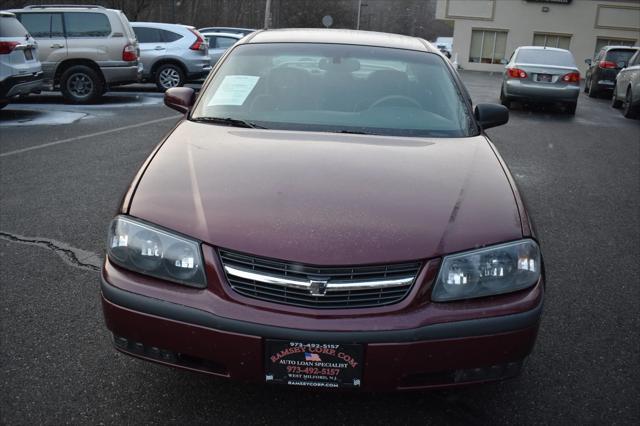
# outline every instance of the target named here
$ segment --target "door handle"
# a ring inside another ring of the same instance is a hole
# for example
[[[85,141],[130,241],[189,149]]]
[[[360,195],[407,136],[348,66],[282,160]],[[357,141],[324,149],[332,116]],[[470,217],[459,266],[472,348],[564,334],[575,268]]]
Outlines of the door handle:
[[[64,45],[59,44],[55,43],[50,46],[52,48],[58,49],[59,48],[64,48]]]
[[[164,50],[164,47],[160,46],[156,46],[154,50]]]

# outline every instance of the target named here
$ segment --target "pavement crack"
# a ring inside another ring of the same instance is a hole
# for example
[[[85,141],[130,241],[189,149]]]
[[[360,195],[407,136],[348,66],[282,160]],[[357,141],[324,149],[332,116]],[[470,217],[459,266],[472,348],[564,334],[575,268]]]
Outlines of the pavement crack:
[[[57,254],[64,262],[71,266],[82,269],[96,272],[100,271],[102,263],[102,257],[95,253],[77,248],[56,240],[39,237],[28,237],[2,231],[0,231],[0,238],[9,241],[21,244],[36,246],[50,250]]]

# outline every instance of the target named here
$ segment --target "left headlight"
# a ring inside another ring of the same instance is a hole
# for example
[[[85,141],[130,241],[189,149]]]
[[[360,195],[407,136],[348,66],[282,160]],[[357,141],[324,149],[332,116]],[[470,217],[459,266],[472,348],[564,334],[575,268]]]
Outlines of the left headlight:
[[[512,292],[532,286],[537,282],[540,277],[541,259],[539,247],[535,241],[527,239],[511,243],[503,244],[444,257],[441,267],[432,292],[432,300],[437,302],[467,299]]]
[[[188,286],[202,288],[206,287],[206,280],[199,242],[181,236],[175,235],[157,227],[126,217],[118,216],[111,222],[108,238],[108,254],[110,261],[124,268],[137,272]]]

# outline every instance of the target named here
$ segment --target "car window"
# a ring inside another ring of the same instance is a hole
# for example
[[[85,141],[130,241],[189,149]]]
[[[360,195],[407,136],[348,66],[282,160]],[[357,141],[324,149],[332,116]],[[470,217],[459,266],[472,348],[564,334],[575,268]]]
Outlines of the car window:
[[[640,62],[640,51],[637,51],[634,55],[630,60],[629,62],[629,66],[635,66],[639,64]]]
[[[575,62],[571,53],[567,51],[544,49],[519,49],[515,62],[519,63],[534,64],[561,66],[576,67]]]
[[[159,30],[163,39],[164,42],[174,42],[184,37],[182,35],[171,31],[165,30]]]
[[[34,38],[49,38],[51,35],[51,14],[47,13],[25,13],[23,14],[19,14],[18,16],[22,24]]]
[[[28,32],[25,28],[15,17],[9,16],[2,16],[0,19],[0,37],[25,37]]]
[[[159,30],[155,28],[141,27],[133,27],[136,37],[140,43],[159,43],[163,42],[161,34]]]
[[[621,62],[625,64],[625,66],[636,51],[629,49],[613,49],[608,51],[606,56],[606,60],[617,64]]]
[[[385,135],[446,137],[471,135],[478,133],[471,114],[443,58],[438,54],[378,47],[332,44],[285,43],[255,44],[239,45],[232,51],[204,91],[191,119],[230,118],[248,121],[267,128],[309,131],[350,132]]]
[[[229,37],[225,37],[218,36],[216,39],[215,47],[218,48],[222,49],[226,49],[230,47],[235,44],[238,40],[238,39],[233,38]]]
[[[78,38],[83,37],[107,37],[111,32],[111,27],[108,19],[106,15],[102,13],[82,12],[65,12],[64,15],[67,37],[74,37]]]

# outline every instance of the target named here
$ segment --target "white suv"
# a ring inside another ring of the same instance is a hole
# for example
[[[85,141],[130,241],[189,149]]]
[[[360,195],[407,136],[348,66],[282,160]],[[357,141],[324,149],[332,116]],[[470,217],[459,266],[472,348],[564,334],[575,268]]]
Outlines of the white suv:
[[[76,103],[89,103],[95,101],[112,86],[137,82],[141,76],[142,65],[139,61],[139,49],[135,34],[123,11],[96,6],[85,6],[64,5],[44,6],[30,6],[17,10],[11,10],[38,42],[40,59],[43,68],[45,82],[50,90],[60,89],[67,100]]]
[[[37,46],[35,41],[12,13],[0,12],[0,109],[7,105],[10,98],[35,92],[40,90],[42,83],[42,69],[37,54]]]

